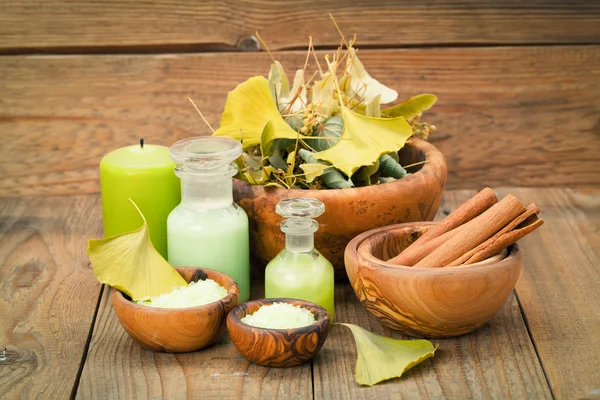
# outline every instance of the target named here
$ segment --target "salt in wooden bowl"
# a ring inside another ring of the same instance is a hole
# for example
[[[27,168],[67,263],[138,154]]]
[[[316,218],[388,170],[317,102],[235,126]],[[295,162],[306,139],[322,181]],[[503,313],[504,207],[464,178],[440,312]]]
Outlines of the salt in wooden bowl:
[[[385,262],[409,246],[435,222],[418,222],[393,225],[368,231],[358,236],[349,243],[345,251],[346,270],[353,288],[361,303],[386,326],[410,336],[432,338],[442,338],[462,335],[470,332],[485,324],[500,310],[512,292],[522,269],[522,252],[517,244],[510,246],[505,256],[500,255],[476,264],[453,267],[431,268],[417,268],[397,265]]]
[[[232,310],[227,318],[227,326],[230,339],[241,354],[251,362],[267,367],[291,367],[299,365],[313,358],[320,349],[327,337],[332,323],[329,313],[323,308],[314,303],[295,299],[277,298],[250,301],[239,305]],[[273,329],[256,327],[242,322],[242,318],[257,311],[262,305],[270,305],[276,302],[282,302],[305,308],[314,314],[316,322],[307,326],[289,329]]]
[[[133,339],[145,348],[155,351],[176,353],[195,351],[213,344],[222,336],[225,330],[227,313],[237,305],[239,298],[239,291],[237,283],[230,277],[220,272],[208,269],[182,267],[176,269],[188,283],[200,279],[213,279],[227,290],[227,295],[220,300],[200,306],[185,308],[160,308],[137,304],[133,302],[119,291],[114,289],[112,299],[114,308],[121,325]]]

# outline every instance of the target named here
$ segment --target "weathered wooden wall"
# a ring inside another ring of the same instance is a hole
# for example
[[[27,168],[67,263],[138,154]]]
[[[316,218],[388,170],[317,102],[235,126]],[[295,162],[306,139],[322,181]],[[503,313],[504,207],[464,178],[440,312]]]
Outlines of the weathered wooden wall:
[[[217,127],[227,92],[250,76],[267,73],[270,61],[265,52],[240,52],[258,48],[252,35],[257,29],[290,73],[303,64],[307,35],[311,35],[323,53],[337,46],[339,38],[326,13],[331,10],[347,36],[357,32],[361,58],[373,76],[408,97],[425,91],[437,94],[440,101],[426,117],[440,129],[431,139],[447,156],[449,171],[448,188],[475,188],[484,185],[543,186],[600,185],[600,2],[592,1],[372,1],[214,1],[196,2],[187,0],[140,2],[49,1],[0,1],[0,196],[55,195],[99,192],[97,165],[104,153],[146,137],[146,141],[168,145],[180,138],[209,133],[185,97],[192,97],[213,125]]]

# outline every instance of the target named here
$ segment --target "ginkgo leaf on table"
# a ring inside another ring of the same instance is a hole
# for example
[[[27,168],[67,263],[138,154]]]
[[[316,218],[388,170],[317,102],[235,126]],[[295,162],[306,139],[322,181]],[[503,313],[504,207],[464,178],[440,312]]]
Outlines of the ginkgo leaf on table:
[[[213,135],[218,136],[226,136],[241,141],[244,150],[252,148],[261,144],[261,136],[266,132],[268,137],[272,140],[284,138],[289,139],[295,139],[298,133],[289,126],[280,114],[270,89],[268,80],[261,76],[255,76],[238,85],[233,91],[229,92],[221,119],[220,127]],[[273,153],[267,151],[263,156],[269,156]]]
[[[138,229],[132,232],[106,238],[89,240],[88,244],[87,253],[90,259],[94,273],[99,282],[109,285],[128,295],[135,301],[171,292],[173,289],[189,285],[182,277],[160,254],[152,245],[147,224],[143,215],[135,203],[131,201],[143,220],[143,225]]]
[[[412,134],[412,128],[403,117],[391,118],[377,118],[364,116],[356,113],[346,107],[342,107],[341,115],[343,122],[343,132],[339,141],[332,147],[314,154],[315,158],[329,162],[349,177],[362,166],[371,165],[383,155],[389,153],[398,151]]]
[[[406,340],[395,339],[376,334],[352,324],[340,323],[350,329],[354,337],[357,350],[357,360],[355,368],[355,381],[362,385],[372,386],[382,381],[402,376],[402,374],[423,361],[433,356],[438,347],[430,342],[422,339]]]

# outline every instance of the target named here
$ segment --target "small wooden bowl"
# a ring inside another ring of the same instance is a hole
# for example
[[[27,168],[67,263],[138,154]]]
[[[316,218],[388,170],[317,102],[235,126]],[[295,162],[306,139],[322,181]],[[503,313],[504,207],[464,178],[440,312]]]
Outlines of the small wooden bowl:
[[[296,299],[278,298],[271,298],[252,301],[239,305],[230,312],[227,318],[227,326],[230,338],[240,353],[251,362],[267,367],[291,367],[299,365],[313,358],[320,349],[327,337],[331,326],[331,319],[329,313],[323,308],[314,303]],[[242,318],[257,311],[262,305],[269,305],[276,302],[285,302],[308,309],[315,315],[316,322],[308,326],[291,329],[271,329],[255,327],[241,322]]]
[[[112,300],[114,309],[121,324],[130,336],[143,347],[155,351],[176,353],[195,351],[215,343],[223,334],[225,330],[225,322],[228,312],[237,305],[239,297],[239,291],[237,283],[231,278],[223,273],[208,269],[182,267],[176,269],[187,282],[207,279],[211,279],[225,287],[228,293],[225,297],[215,302],[200,306],[187,308],[159,308],[136,304],[116,289],[113,293]]]
[[[386,326],[411,336],[433,338],[453,337],[469,333],[484,324],[500,310],[513,290],[522,268],[522,252],[517,244],[509,247],[506,257],[494,260],[489,259],[472,265],[438,268],[419,268],[400,266],[383,261],[391,258],[407,247],[435,223],[420,222],[393,225],[368,231],[358,236],[350,242],[345,251],[346,270],[353,288],[361,303]]]

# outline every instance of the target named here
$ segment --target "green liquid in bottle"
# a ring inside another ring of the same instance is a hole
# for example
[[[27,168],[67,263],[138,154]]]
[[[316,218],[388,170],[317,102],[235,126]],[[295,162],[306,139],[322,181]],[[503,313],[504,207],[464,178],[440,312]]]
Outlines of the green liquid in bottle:
[[[333,321],[334,315],[334,270],[332,264],[314,248],[314,240],[313,235],[319,224],[310,218],[323,214],[324,206],[320,201],[314,199],[298,198],[284,200],[277,205],[277,213],[288,218],[281,223],[281,229],[286,235],[286,247],[267,265],[265,273],[265,298],[271,298],[284,297],[304,300],[316,303],[327,310]]]

